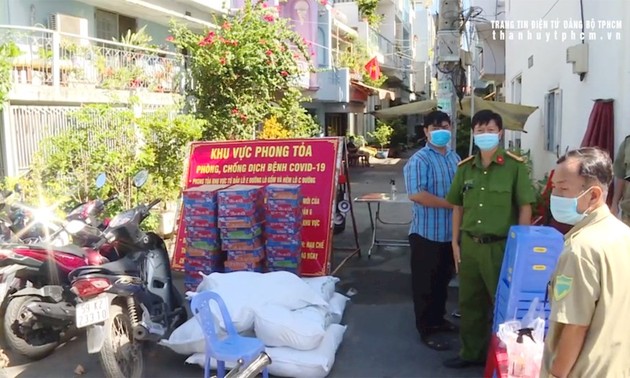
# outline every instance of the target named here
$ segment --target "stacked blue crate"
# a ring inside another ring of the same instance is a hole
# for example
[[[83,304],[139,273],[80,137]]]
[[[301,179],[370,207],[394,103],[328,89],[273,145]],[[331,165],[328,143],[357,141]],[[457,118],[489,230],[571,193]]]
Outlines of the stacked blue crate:
[[[529,309],[530,305],[535,298],[539,299],[542,305],[545,298],[548,283],[555,268],[557,260],[563,249],[564,239],[562,234],[552,227],[540,226],[512,226],[510,229],[495,299],[495,304],[493,332],[497,333],[499,324],[514,319],[522,319]],[[545,318],[547,322],[550,311],[549,303],[544,304]]]

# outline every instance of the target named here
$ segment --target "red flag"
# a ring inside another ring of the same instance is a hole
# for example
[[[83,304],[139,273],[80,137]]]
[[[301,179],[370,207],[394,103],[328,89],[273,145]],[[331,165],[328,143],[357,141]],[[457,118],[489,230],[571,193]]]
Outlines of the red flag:
[[[371,80],[378,80],[381,76],[380,66],[377,57],[375,57],[370,60],[369,60],[365,66],[366,71],[367,71]]]

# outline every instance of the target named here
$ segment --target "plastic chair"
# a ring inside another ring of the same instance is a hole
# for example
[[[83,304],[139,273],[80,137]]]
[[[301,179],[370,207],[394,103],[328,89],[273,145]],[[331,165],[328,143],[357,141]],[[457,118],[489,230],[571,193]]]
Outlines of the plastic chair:
[[[225,361],[237,362],[240,358],[246,363],[253,361],[256,358],[265,350],[264,344],[256,338],[240,336],[235,329],[228,311],[223,300],[217,293],[210,291],[205,291],[195,295],[192,299],[191,304],[191,310],[199,322],[204,333],[205,343],[205,364],[204,378],[209,378],[211,362],[213,358],[217,361],[217,378],[223,378],[225,375]],[[222,339],[218,338],[215,326],[215,318],[211,310],[210,305],[213,300],[217,303],[223,319],[227,333],[226,337]],[[262,372],[264,378],[268,378],[268,371],[266,367]]]

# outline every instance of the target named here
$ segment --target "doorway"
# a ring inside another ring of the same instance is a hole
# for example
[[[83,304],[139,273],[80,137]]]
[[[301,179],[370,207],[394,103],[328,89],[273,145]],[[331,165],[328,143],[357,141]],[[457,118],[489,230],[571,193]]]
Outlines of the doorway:
[[[346,136],[348,128],[348,113],[326,113],[325,117],[326,135],[324,136]]]

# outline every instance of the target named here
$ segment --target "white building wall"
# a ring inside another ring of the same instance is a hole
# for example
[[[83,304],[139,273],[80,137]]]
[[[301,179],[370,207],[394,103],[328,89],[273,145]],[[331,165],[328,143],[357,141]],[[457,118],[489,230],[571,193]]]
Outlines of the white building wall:
[[[527,31],[535,32],[531,27],[521,30],[525,35],[523,40],[506,40],[506,95],[508,103],[516,100],[511,81],[521,75],[521,104],[540,107],[528,120],[525,128],[527,132],[522,134],[522,149],[532,151],[535,178],[541,178],[554,167],[557,156],[556,152],[545,151],[544,104],[545,94],[558,87],[562,92],[561,128],[558,143],[560,155],[566,150],[579,147],[585,133],[594,98],[614,98],[615,141],[616,147],[630,131],[630,109],[628,105],[630,82],[630,50],[628,46],[630,39],[630,0],[583,0],[584,20],[604,21],[621,20],[624,26],[619,30],[596,30],[598,39],[589,41],[588,73],[582,82],[577,74],[572,74],[572,65],[566,62],[566,48],[579,43],[579,38],[571,41],[568,33],[566,41],[555,40],[552,33],[549,41],[538,41],[528,38]],[[580,20],[580,2],[561,0],[555,3],[544,0],[510,0],[507,5],[507,20],[539,20],[550,10],[544,20],[560,20],[558,35],[562,38],[563,26],[564,21]],[[611,34],[614,39],[617,32],[621,32],[621,41],[608,39]],[[528,68],[528,60],[532,57],[533,65]],[[552,29],[540,31],[554,33]]]

